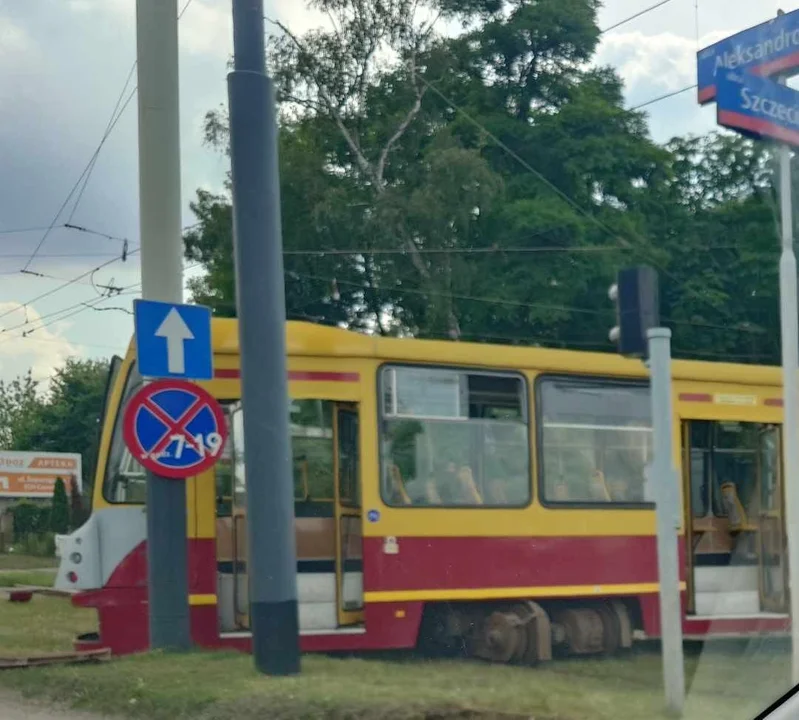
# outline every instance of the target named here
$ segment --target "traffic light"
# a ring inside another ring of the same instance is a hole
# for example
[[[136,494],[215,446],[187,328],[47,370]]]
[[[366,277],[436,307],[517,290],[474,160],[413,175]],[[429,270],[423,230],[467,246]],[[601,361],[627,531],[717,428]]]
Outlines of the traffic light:
[[[647,357],[647,331],[660,323],[659,308],[658,275],[652,267],[641,266],[620,270],[617,275],[617,282],[609,288],[609,296],[616,306],[616,326],[611,329],[609,336],[611,341],[617,345],[617,351],[624,356]]]

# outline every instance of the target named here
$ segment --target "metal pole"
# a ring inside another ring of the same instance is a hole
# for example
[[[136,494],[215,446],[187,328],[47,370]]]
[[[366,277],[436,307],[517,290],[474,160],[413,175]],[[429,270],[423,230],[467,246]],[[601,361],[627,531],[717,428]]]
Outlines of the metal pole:
[[[139,133],[139,183],[142,295],[145,299],[181,303],[183,294],[181,215],[177,0],[137,0],[137,42]],[[184,483],[148,473],[146,501],[150,648],[155,649],[185,649],[191,646],[188,586],[186,491]]]
[[[290,458],[288,381],[287,377],[285,312],[275,98],[272,83],[265,73],[263,0],[233,0],[234,70],[228,77],[236,285],[240,343],[247,494],[248,564],[252,642],[255,666],[259,672],[274,675],[288,675],[300,672],[293,489]]]
[[[799,410],[799,331],[797,317],[797,266],[793,246],[791,149],[786,145],[780,148],[780,194],[782,241],[782,251],[779,266],[784,418],[783,439],[783,455],[789,576],[792,647],[792,676],[794,685],[799,683],[799,596],[794,579],[799,577],[799,484],[799,433],[797,414]]]
[[[648,471],[647,482],[656,502],[657,544],[663,675],[666,704],[669,711],[679,714],[683,711],[685,691],[682,626],[682,614],[679,579],[678,530],[680,526],[678,476],[673,466],[673,452],[672,447],[673,431],[670,330],[666,328],[653,328],[648,331],[649,361],[651,377],[651,394],[653,449],[653,459]]]

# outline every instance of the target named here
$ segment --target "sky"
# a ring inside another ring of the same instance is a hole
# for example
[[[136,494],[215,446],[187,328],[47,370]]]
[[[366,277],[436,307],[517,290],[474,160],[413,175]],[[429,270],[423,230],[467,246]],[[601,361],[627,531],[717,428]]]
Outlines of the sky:
[[[0,329],[0,380],[9,380],[31,368],[35,378],[45,380],[70,356],[101,358],[124,353],[132,332],[131,306],[140,280],[136,251],[138,241],[137,115],[135,94],[101,147],[84,190],[61,207],[97,151],[119,98],[127,99],[135,84],[135,0],[0,0]],[[772,17],[779,7],[787,12],[799,8],[799,0],[669,0],[666,4],[603,35],[596,62],[616,67],[625,82],[627,104],[632,107],[694,83],[696,49]],[[203,115],[226,101],[226,66],[233,50],[229,0],[191,0],[179,24],[182,197],[184,226],[195,222],[189,206],[197,188],[220,190],[228,167],[227,160],[203,144]],[[652,137],[662,143],[676,135],[707,132],[715,126],[715,108],[697,106],[694,90],[647,106]],[[300,33],[318,24],[319,17],[306,9],[304,0],[266,0],[266,12]],[[598,18],[603,29],[652,6],[656,0],[606,0]],[[120,296],[102,300],[103,287],[126,288]],[[126,240],[129,258],[120,260]],[[55,219],[56,229],[45,232]],[[68,223],[84,230],[64,228]],[[41,243],[33,261],[27,261]]]

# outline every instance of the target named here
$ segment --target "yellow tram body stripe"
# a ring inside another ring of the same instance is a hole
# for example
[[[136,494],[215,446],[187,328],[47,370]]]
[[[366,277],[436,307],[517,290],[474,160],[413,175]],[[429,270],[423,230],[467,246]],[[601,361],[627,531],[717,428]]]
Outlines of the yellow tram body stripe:
[[[548,598],[582,596],[628,595],[651,594],[659,591],[659,583],[640,583],[636,584],[582,585],[539,587],[488,588],[466,589],[418,590],[384,591],[364,592],[364,602],[391,602],[447,600],[478,600],[516,598]],[[680,582],[680,590],[686,590],[686,582]]]
[[[189,597],[189,604],[192,606],[198,606],[217,605],[217,596],[214,594],[191,594]]]

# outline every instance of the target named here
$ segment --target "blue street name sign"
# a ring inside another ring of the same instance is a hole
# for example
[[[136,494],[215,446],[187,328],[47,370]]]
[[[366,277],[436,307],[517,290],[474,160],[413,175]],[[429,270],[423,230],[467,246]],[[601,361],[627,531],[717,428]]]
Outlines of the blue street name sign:
[[[717,94],[717,79],[728,71],[741,70],[763,77],[799,70],[799,10],[796,10],[727,38],[698,52],[697,57],[697,68],[698,98],[700,105],[713,101]]]
[[[209,380],[213,378],[213,363],[211,337],[211,309],[203,306],[175,304],[137,299],[134,303],[134,317],[136,348],[139,372],[143,377]]]
[[[757,139],[769,138],[799,147],[799,92],[775,82],[743,73],[726,73],[718,77],[717,112],[718,124]]]

